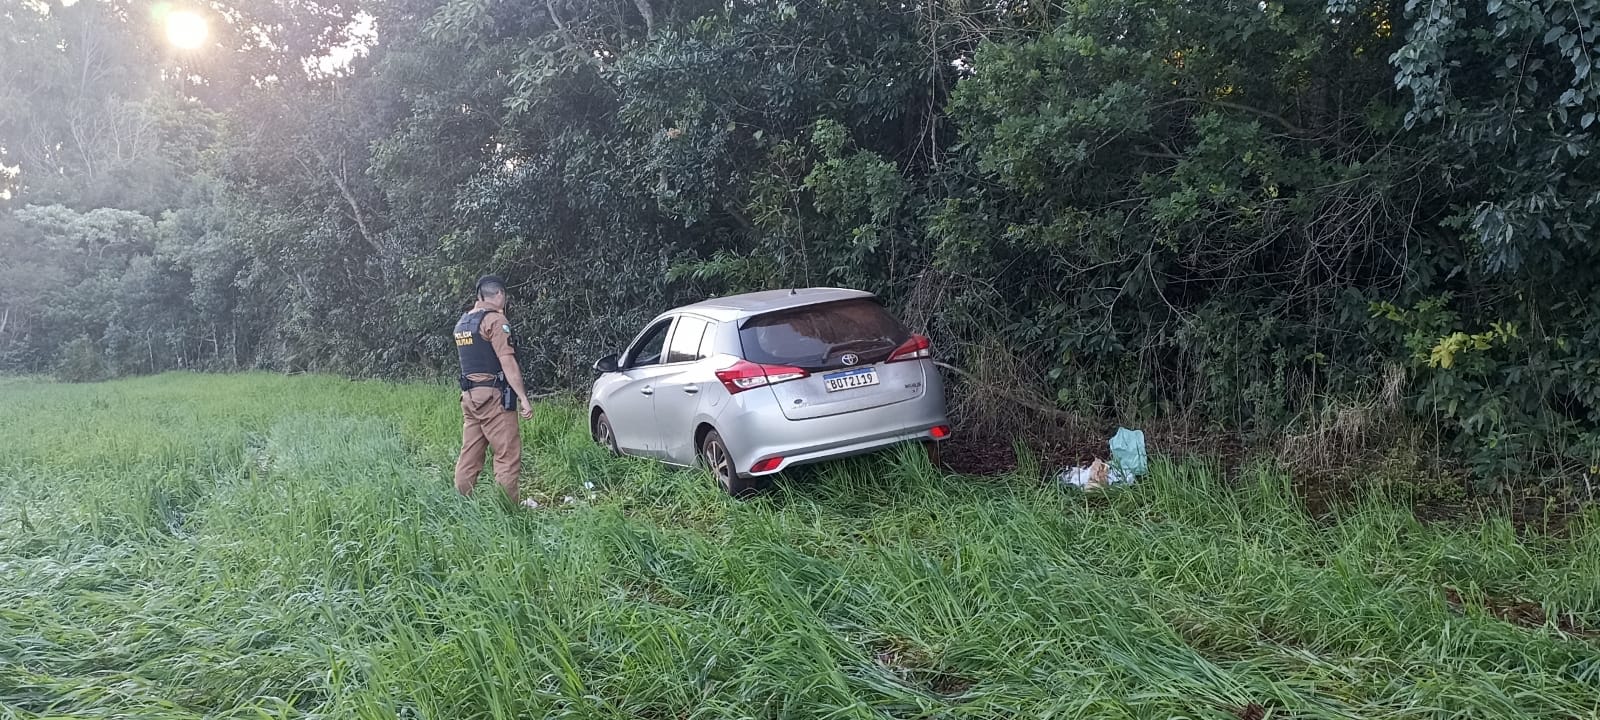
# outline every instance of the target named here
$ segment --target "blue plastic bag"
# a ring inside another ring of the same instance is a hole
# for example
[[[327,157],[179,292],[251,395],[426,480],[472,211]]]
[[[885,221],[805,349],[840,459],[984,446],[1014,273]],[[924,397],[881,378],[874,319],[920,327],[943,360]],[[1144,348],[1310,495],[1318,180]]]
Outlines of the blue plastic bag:
[[[1143,431],[1120,428],[1110,441],[1110,449],[1112,457],[1111,465],[1125,476],[1138,476],[1147,473],[1147,456]]]

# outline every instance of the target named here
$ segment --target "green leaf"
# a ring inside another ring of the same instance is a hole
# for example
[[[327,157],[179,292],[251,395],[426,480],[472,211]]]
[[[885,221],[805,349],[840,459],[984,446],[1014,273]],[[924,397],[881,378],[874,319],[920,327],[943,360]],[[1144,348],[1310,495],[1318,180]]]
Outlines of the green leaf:
[[[1586,129],[1593,123],[1596,118],[1596,113],[1591,111],[1583,115],[1580,121],[1581,128]]]
[[[1550,44],[1552,43],[1565,32],[1565,26],[1557,25],[1548,30],[1543,39],[1543,44]]]

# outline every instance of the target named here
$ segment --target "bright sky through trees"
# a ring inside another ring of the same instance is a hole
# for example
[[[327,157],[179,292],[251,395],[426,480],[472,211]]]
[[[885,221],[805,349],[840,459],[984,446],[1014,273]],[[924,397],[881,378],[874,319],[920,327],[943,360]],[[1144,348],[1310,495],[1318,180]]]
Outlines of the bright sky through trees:
[[[168,42],[179,49],[190,50],[198,49],[205,41],[208,35],[208,28],[205,20],[198,14],[186,11],[173,11],[166,16],[165,25]]]

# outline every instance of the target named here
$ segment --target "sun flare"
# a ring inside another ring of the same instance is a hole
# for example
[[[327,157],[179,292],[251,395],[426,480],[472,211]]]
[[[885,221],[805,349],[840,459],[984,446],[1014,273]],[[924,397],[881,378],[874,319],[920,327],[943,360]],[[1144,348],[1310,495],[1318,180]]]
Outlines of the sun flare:
[[[197,49],[203,45],[208,35],[208,30],[206,22],[203,18],[193,12],[181,11],[175,11],[166,16],[166,31],[168,42],[179,49],[190,50]]]

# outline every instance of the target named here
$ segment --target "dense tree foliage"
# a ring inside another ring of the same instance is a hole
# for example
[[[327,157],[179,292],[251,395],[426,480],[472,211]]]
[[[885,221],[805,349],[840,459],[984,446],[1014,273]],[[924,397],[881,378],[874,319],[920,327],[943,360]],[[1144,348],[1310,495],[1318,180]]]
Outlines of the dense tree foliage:
[[[29,372],[70,367],[72,375],[251,366],[387,374],[449,373],[448,329],[475,275],[493,270],[512,280],[533,378],[552,388],[582,384],[589,360],[622,342],[651,314],[679,301],[739,290],[827,283],[881,292],[968,374],[971,420],[1003,420],[994,390],[1093,421],[1173,417],[1258,439],[1371,427],[1359,417],[1402,398],[1488,480],[1540,468],[1580,474],[1600,463],[1600,280],[1597,276],[1600,81],[1593,72],[1600,0],[982,2],[554,0],[214,0],[201,8],[215,28],[207,47],[182,53],[160,43],[160,16],[114,0],[30,1],[0,12],[0,184],[0,363]]]

